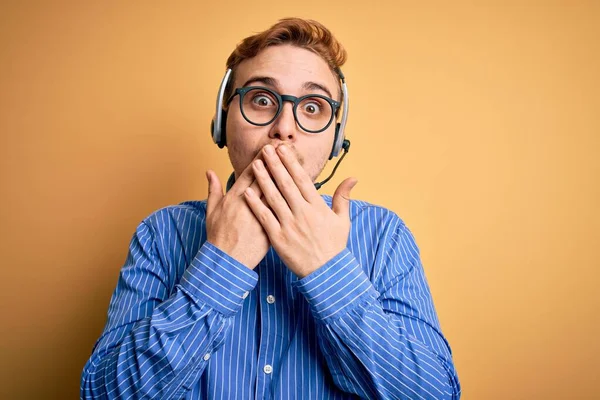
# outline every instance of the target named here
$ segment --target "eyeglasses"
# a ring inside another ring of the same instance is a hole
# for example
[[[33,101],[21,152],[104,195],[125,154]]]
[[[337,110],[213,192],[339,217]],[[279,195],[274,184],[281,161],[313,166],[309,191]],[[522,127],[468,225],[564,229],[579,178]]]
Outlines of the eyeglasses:
[[[269,88],[257,86],[248,86],[250,87],[237,88],[225,104],[229,105],[235,96],[239,94],[240,109],[243,116],[249,123],[258,126],[265,126],[271,124],[280,114],[283,108],[284,100],[293,103],[293,113],[296,123],[305,131],[311,133],[320,133],[327,129],[331,124],[341,103],[322,95],[316,94],[311,94],[300,97],[288,95],[281,95]]]

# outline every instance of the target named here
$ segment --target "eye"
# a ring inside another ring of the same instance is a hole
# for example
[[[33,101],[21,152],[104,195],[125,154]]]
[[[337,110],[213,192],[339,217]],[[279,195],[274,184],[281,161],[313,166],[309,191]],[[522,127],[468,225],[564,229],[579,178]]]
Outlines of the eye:
[[[274,105],[275,104],[272,98],[269,96],[265,94],[258,94],[254,96],[253,95],[252,102],[255,104],[261,107],[269,107]]]
[[[302,107],[303,111],[309,114],[317,114],[321,112],[321,105],[314,101],[312,101],[302,105]]]

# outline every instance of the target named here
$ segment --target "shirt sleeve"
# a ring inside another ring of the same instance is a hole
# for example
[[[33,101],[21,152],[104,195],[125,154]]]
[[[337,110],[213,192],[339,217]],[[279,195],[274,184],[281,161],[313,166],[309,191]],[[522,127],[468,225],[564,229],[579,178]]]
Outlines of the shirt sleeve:
[[[380,240],[381,248],[378,252],[369,278],[348,248],[343,251],[318,270],[297,282],[299,292],[303,293],[309,303],[316,322],[320,345],[336,385],[342,390],[370,399],[459,399],[461,391],[449,346],[441,331],[416,244],[412,235],[398,217],[391,222],[389,232]]]
[[[240,310],[248,292],[254,288],[258,280],[257,274],[206,241],[187,268],[178,284],[170,287],[168,283],[168,275],[156,252],[155,240],[152,228],[141,222],[131,241],[127,259],[120,273],[118,283],[110,302],[107,324],[82,372],[80,395],[82,399],[180,398],[193,387],[204,370],[212,353],[221,346],[232,322],[233,316]]]

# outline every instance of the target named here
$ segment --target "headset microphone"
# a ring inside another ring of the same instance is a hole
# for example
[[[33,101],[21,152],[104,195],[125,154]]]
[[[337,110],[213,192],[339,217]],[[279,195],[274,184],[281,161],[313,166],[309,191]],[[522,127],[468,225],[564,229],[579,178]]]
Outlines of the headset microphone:
[[[348,139],[344,139],[342,146],[344,152],[340,158],[336,163],[331,173],[326,179],[321,182],[319,182],[315,183],[315,188],[318,190],[333,177],[339,165],[349,151],[350,145],[351,144],[349,140]]]

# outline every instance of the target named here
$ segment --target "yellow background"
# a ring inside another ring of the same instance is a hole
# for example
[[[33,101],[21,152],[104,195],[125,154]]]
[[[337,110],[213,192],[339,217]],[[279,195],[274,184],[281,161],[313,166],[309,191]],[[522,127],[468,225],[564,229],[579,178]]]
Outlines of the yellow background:
[[[352,140],[351,152],[324,193],[331,193],[342,178],[352,175],[360,178],[352,196],[391,208],[403,218],[417,238],[444,332],[451,344],[466,399],[590,399],[599,397],[599,282],[600,174],[600,1],[494,2],[349,2],[303,1],[143,2],[4,2],[0,8],[0,59],[1,283],[0,397],[6,399],[77,398],[81,370],[104,325],[108,303],[137,222],[158,208],[191,199],[204,199],[207,188],[204,171],[213,167],[224,181],[230,171],[226,152],[212,144],[208,128],[226,58],[238,41],[288,15],[314,18],[329,26],[350,52],[345,71],[351,97],[351,113],[347,133]]]

